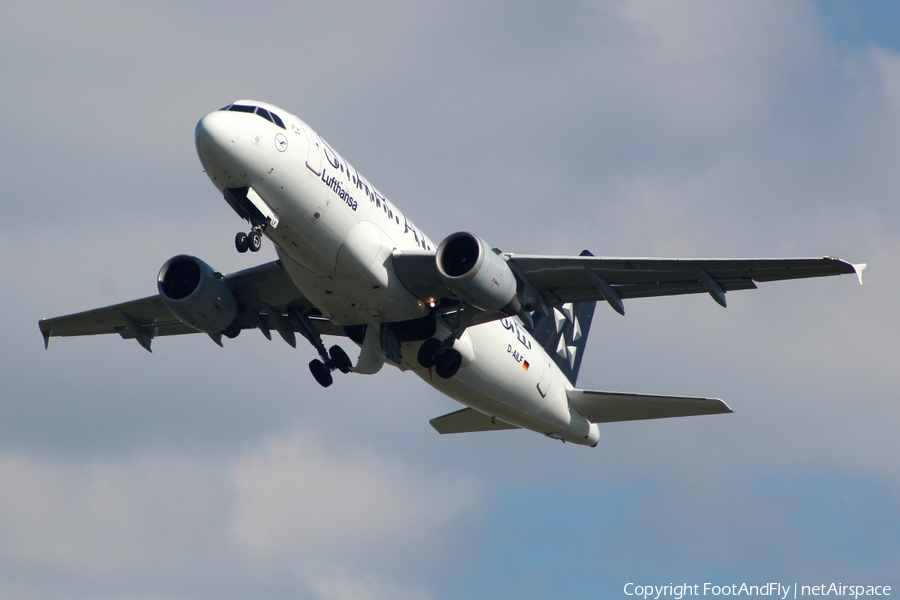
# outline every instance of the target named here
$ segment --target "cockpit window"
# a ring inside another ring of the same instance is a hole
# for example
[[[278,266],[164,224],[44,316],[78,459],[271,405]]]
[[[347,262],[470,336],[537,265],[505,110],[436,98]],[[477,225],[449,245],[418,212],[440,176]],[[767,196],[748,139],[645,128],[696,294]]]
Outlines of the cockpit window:
[[[219,110],[221,110],[250,113],[255,113],[259,116],[275,124],[281,128],[286,129],[285,125],[281,118],[273,112],[271,112],[261,107],[233,104]]]

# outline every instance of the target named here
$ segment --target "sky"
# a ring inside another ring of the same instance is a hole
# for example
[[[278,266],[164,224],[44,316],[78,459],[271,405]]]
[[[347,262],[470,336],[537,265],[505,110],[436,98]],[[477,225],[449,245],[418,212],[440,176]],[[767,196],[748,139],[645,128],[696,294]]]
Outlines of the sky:
[[[894,3],[635,1],[482,3],[465,0],[422,2],[37,2],[0,8],[0,141],[5,229],[0,242],[0,597],[18,600],[263,598],[333,600],[590,597],[625,598],[624,584],[843,584],[900,586],[900,383],[897,297],[900,293],[900,11]],[[249,331],[219,348],[203,335],[156,340],[153,354],[117,337],[55,339],[45,351],[37,320],[155,294],[156,271],[171,255],[190,253],[227,273],[275,258],[269,241],[258,255],[234,253],[233,234],[245,227],[203,174],[194,148],[193,128],[202,115],[243,97],[270,102],[304,119],[435,241],[464,229],[509,252],[611,256],[712,257],[834,256],[869,265],[862,288],[853,276],[764,284],[758,290],[730,293],[726,310],[704,296],[631,300],[625,317],[598,305],[578,384],[593,389],[723,398],[735,414],[605,425],[596,449],[565,445],[522,430],[440,437],[426,422],[459,406],[407,373],[339,377],[328,390],[317,386],[306,368],[316,352]]]

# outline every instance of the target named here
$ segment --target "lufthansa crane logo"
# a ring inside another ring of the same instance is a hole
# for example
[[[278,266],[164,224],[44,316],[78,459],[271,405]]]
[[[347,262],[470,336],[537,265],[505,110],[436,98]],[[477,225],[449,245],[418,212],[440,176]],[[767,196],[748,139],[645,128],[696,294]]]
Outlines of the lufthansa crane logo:
[[[288,141],[285,135],[281,133],[277,133],[275,137],[275,145],[278,151],[282,152],[286,151],[288,145]]]

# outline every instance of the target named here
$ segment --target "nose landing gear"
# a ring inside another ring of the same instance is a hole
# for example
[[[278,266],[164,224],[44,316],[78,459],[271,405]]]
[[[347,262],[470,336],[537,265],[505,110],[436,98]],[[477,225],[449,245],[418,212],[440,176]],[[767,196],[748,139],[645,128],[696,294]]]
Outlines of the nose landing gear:
[[[223,193],[225,199],[240,217],[252,225],[251,231],[247,233],[238,233],[235,237],[235,247],[240,254],[248,251],[257,252],[261,247],[263,232],[270,223],[273,228],[277,227],[279,219],[276,213],[272,210],[251,186],[239,188],[226,188]]]
[[[235,235],[235,247],[239,253],[244,253],[249,250],[252,252],[256,252],[260,250],[262,242],[262,232],[266,225],[261,225],[257,226],[254,226],[250,232],[246,233],[240,232]]]

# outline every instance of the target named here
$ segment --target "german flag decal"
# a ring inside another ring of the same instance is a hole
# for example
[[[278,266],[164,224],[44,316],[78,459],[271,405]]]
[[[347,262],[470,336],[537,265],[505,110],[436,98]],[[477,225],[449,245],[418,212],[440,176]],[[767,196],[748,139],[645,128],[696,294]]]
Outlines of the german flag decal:
[[[523,360],[522,367],[523,365],[523,369],[527,371],[528,370],[530,365],[529,365],[528,361]]]

